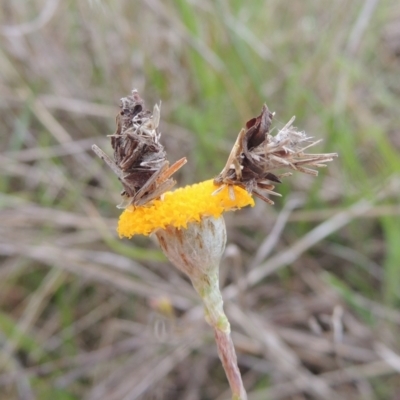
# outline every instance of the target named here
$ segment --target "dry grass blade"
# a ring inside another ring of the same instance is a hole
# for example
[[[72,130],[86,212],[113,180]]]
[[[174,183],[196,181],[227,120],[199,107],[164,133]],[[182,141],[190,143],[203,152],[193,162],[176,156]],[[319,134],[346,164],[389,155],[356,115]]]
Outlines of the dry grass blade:
[[[316,376],[312,375],[309,371],[302,367],[300,361],[292,350],[282,341],[277,333],[271,327],[267,325],[265,321],[261,322],[260,318],[254,314],[246,315],[238,307],[232,307],[232,314],[237,321],[253,338],[258,340],[266,352],[266,357],[271,358],[278,369],[280,374],[283,374],[285,380],[289,378],[298,377],[299,386],[298,390],[303,391],[319,398],[339,399],[340,397],[333,392],[327,384]]]

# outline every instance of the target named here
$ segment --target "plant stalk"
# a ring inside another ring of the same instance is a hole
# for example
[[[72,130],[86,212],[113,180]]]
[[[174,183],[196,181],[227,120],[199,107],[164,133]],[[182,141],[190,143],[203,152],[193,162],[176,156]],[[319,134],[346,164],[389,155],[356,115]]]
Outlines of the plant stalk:
[[[217,346],[218,354],[224,368],[232,393],[232,400],[247,400],[247,395],[243,383],[240,371],[238,366],[236,353],[230,332],[230,324],[223,309],[223,301],[219,286],[218,272],[205,275],[202,279],[193,280],[192,282],[194,287],[201,297],[205,307],[205,318],[209,325],[213,326],[215,339]]]

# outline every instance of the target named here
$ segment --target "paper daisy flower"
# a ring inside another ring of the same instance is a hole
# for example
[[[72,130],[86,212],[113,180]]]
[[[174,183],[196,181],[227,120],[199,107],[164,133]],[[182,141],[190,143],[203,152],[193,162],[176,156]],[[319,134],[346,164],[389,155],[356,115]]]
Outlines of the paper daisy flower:
[[[120,236],[130,238],[135,235],[147,235],[154,234],[167,257],[177,268],[188,276],[205,305],[206,321],[213,327],[219,355],[232,391],[233,400],[246,400],[247,396],[242,381],[230,332],[230,325],[223,309],[223,302],[219,286],[219,264],[226,245],[226,230],[222,213],[254,205],[253,195],[272,205],[269,195],[280,195],[274,191],[275,184],[290,173],[276,173],[276,169],[288,169],[317,176],[316,167],[324,167],[326,162],[331,161],[338,154],[311,154],[304,152],[310,147],[318,143],[292,127],[293,119],[273,137],[270,132],[273,115],[264,104],[260,115],[248,121],[240,132],[224,168],[215,179],[170,191],[176,181],[171,177],[187,160],[182,158],[170,167],[163,147],[160,142],[159,121],[160,108],[156,105],[152,112],[145,109],[144,104],[136,90],[131,95],[122,99],[120,112],[117,117],[117,130],[111,137],[111,143],[114,150],[114,159],[110,158],[95,145],[93,149],[114,171],[123,185],[121,208],[125,208],[120,217],[117,230]]]

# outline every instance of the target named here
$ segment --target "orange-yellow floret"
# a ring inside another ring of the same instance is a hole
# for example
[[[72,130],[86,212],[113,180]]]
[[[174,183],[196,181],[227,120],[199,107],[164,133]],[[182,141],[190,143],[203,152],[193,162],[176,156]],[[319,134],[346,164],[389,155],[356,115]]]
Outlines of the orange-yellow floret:
[[[160,228],[162,229],[170,225],[179,228],[186,228],[189,222],[200,221],[201,217],[211,216],[218,218],[223,212],[241,208],[249,205],[254,206],[254,201],[249,193],[240,187],[234,186],[232,188],[234,192],[234,200],[231,199],[228,187],[225,187],[216,194],[212,194],[219,188],[214,184],[212,179],[201,183],[178,189],[172,192],[165,193],[162,200],[155,200],[149,205],[137,207],[130,206],[121,215],[119,221],[117,230],[120,237],[131,237],[137,234],[149,235],[154,231]]]

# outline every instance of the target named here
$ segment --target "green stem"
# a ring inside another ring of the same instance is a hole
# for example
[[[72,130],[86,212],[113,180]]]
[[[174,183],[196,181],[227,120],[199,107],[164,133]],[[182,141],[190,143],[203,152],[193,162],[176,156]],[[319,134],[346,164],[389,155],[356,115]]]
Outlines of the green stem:
[[[213,328],[219,356],[221,361],[231,388],[233,400],[247,400],[247,395],[244,388],[240,372],[237,362],[237,358],[233,342],[230,333],[230,325],[223,309],[223,301],[221,293],[219,289],[219,283],[218,272],[205,275],[198,279],[192,281],[194,287],[201,297],[205,306],[206,320]]]

